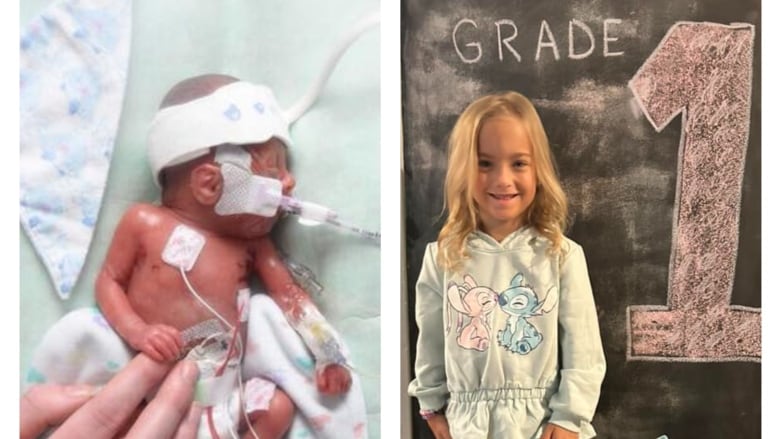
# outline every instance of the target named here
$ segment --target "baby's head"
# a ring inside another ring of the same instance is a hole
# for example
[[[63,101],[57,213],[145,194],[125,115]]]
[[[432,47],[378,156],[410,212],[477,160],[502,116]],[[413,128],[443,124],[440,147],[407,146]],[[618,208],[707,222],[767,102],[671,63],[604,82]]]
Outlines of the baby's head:
[[[535,108],[527,98],[515,91],[484,96],[471,103],[459,117],[450,135],[448,165],[445,180],[445,203],[449,213],[439,241],[447,249],[443,257],[445,262],[455,262],[464,256],[463,244],[467,235],[478,228],[488,232],[507,225],[514,229],[524,225],[531,225],[552,241],[554,249],[559,249],[568,214],[566,197],[560,184],[546,134]],[[506,226],[499,236],[506,236]]]
[[[185,206],[192,209],[202,206],[209,212],[220,211],[215,207],[232,186],[221,169],[224,158],[243,167],[248,175],[252,174],[281,181],[281,192],[289,196],[296,182],[287,168],[287,150],[290,140],[286,121],[270,89],[241,81],[229,75],[208,74],[187,79],[176,84],[165,96],[150,129],[148,151],[155,182],[162,188],[163,205],[181,208]],[[216,222],[237,221],[252,225],[253,235],[268,233],[278,215],[264,218],[253,215],[236,214],[228,209]]]
[[[164,97],[159,106],[159,110],[187,103],[211,94],[221,87],[239,81],[239,79],[228,75],[218,74],[206,74],[183,80],[173,86]],[[169,163],[152,164],[153,177],[165,195],[166,189],[170,187],[172,182],[178,184],[188,173],[191,168],[198,164],[213,161],[214,150],[208,147],[188,152],[180,157],[169,158]],[[195,156],[188,160],[186,158],[187,153]]]

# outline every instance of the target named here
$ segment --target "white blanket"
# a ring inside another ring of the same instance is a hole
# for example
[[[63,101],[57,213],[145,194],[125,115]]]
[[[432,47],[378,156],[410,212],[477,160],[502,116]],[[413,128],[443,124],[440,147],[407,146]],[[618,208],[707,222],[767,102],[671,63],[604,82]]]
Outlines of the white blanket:
[[[242,373],[245,381],[253,377],[262,377],[273,382],[287,393],[296,405],[297,411],[292,427],[287,436],[291,438],[358,439],[367,437],[365,404],[359,377],[354,373],[352,387],[345,396],[324,396],[317,391],[314,376],[314,361],[310,353],[272,300],[266,294],[254,294],[251,300],[246,349]],[[96,308],[83,308],[71,312],[50,328],[34,354],[32,365],[27,374],[27,385],[43,382],[104,384],[136,355],[111,328]]]

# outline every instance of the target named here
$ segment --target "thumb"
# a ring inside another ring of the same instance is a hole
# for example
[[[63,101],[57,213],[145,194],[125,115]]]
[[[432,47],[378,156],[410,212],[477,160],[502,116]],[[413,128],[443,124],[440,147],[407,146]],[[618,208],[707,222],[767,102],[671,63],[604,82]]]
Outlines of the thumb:
[[[31,388],[24,394],[20,403],[20,439],[35,438],[49,428],[60,424],[98,392],[100,387],[85,385],[74,385],[40,384]]]

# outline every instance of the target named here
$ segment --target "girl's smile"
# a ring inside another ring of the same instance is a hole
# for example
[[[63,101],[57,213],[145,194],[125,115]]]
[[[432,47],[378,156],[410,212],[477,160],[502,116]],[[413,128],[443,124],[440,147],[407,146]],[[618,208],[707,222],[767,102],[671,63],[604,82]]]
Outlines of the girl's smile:
[[[509,200],[515,197],[519,196],[520,195],[516,193],[510,194],[500,194],[492,193],[488,192],[488,195],[498,200]]]

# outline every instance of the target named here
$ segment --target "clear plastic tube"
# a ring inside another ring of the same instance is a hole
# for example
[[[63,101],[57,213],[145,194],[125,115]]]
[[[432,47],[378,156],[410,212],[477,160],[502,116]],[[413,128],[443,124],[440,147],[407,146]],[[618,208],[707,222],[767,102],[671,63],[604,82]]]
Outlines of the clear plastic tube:
[[[303,220],[315,223],[327,223],[367,239],[374,241],[378,244],[381,242],[381,236],[379,232],[374,232],[357,226],[344,221],[340,219],[336,212],[326,207],[311,202],[303,201],[287,196],[281,196],[280,208],[286,212],[298,215]]]

